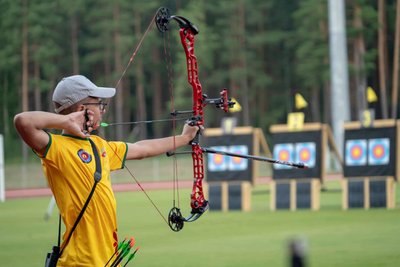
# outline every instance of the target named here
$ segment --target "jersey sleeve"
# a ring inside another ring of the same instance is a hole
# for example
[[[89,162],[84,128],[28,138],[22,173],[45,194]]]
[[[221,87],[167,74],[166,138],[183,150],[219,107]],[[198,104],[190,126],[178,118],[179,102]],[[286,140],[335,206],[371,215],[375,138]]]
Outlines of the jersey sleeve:
[[[47,155],[50,148],[52,144],[53,138],[52,139],[52,134],[46,131],[44,131],[49,137],[49,141],[47,145],[46,146],[45,152],[42,154],[41,154],[37,151],[34,149],[31,150],[38,156],[38,157],[43,159],[46,158]]]
[[[109,143],[108,141],[108,146],[106,146],[107,154],[109,157],[110,170],[112,171],[124,168],[126,158],[127,154],[128,148],[127,144],[124,142],[118,142],[110,141]]]

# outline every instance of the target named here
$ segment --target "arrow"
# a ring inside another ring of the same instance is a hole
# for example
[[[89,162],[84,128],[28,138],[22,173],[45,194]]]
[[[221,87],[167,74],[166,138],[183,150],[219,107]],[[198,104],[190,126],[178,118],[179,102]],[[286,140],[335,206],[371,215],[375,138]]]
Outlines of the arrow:
[[[101,122],[100,126],[102,127],[106,127],[118,125],[126,125],[143,124],[148,124],[158,122],[178,121],[183,120],[187,120],[187,118],[174,118],[170,119],[166,119],[150,120],[137,121],[133,122],[129,122],[111,123]]]
[[[135,256],[135,255],[139,249],[141,247],[136,248],[136,250],[128,257],[127,262],[122,266],[125,267]]]
[[[124,246],[122,247],[121,252],[114,261],[111,265],[110,267],[116,267],[123,259],[124,258],[128,255],[130,250],[133,246],[135,242],[133,238],[131,238],[129,242]]]
[[[108,265],[108,264],[116,254],[122,247],[127,240],[127,238],[124,239],[124,240],[119,243],[117,248],[110,258],[109,259],[104,266],[105,267]]]

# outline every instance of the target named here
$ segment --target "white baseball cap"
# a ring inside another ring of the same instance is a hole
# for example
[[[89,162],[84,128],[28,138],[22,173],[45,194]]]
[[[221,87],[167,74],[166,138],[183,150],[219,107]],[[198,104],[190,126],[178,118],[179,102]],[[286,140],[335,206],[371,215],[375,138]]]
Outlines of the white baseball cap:
[[[110,98],[114,96],[116,92],[116,88],[104,87],[98,87],[86,77],[81,75],[75,75],[73,76],[65,77],[58,83],[53,93],[53,102],[58,103],[61,107],[56,108],[54,112],[59,113],[63,110],[88,97],[106,98]]]

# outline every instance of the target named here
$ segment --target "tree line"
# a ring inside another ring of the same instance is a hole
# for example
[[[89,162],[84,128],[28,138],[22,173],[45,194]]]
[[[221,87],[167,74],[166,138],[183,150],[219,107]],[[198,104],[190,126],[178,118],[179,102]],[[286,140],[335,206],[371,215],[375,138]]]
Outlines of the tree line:
[[[115,86],[125,69],[135,47],[143,36],[160,6],[168,7],[172,13],[186,17],[199,28],[195,48],[198,59],[200,80],[204,91],[210,97],[215,97],[225,87],[240,104],[243,111],[227,115],[237,117],[239,125],[261,127],[266,133],[271,124],[285,123],[287,113],[294,111],[294,93],[301,93],[309,104],[306,110],[306,121],[331,123],[330,96],[328,9],[328,0],[241,0],[197,1],[119,0],[53,0],[0,0],[0,86],[1,90],[0,133],[6,137],[6,149],[11,157],[19,155],[19,150],[13,149],[20,142],[13,128],[12,119],[16,113],[29,110],[54,111],[50,96],[58,81],[63,77],[75,74],[83,74],[100,86]],[[346,19],[350,85],[351,119],[358,120],[360,108],[369,104],[360,99],[358,89],[371,86],[377,94],[379,101],[368,105],[376,110],[376,118],[398,118],[397,102],[399,42],[397,34],[400,22],[396,15],[399,4],[394,0],[347,0],[346,5]],[[187,81],[185,57],[179,39],[177,25],[171,24],[169,32],[163,35],[152,24],[141,46],[118,86],[116,97],[110,103],[106,122],[126,122],[168,118],[171,110],[171,90],[175,109],[191,109],[192,93]],[[171,135],[170,123],[142,125],[126,125],[102,129],[104,135],[112,139],[134,140]],[[207,127],[219,127],[220,120],[224,115],[209,108],[206,113]]]

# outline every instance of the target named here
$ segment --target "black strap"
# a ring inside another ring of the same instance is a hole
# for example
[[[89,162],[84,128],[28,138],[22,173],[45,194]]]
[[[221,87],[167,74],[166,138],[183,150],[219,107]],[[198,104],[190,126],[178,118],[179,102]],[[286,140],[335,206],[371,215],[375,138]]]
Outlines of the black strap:
[[[95,158],[96,169],[94,175],[95,183],[100,181],[102,177],[101,173],[102,173],[101,163],[100,160],[98,151],[95,144],[94,143],[91,139],[89,139],[90,145],[91,143],[92,148]]]
[[[61,231],[61,214],[59,214],[59,218],[58,231],[58,240],[57,244],[59,248],[60,246]]]
[[[65,244],[60,252],[60,256],[69,242],[71,237],[82,217],[92,197],[96,187],[98,183],[101,179],[101,174],[102,172],[100,160],[98,153],[98,151],[93,141],[89,138],[89,140],[90,144],[91,144],[95,159],[96,169],[94,175],[94,184],[85,203],[76,220],[66,240]],[[59,238],[58,242],[60,242],[60,232],[61,228],[59,228]]]

